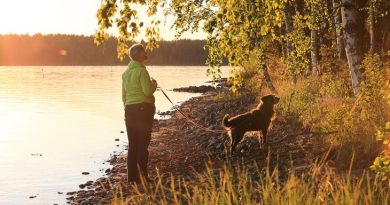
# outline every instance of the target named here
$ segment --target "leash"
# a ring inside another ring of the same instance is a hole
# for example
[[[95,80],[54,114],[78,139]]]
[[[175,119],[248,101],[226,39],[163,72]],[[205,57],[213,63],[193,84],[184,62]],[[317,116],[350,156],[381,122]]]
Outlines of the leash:
[[[227,131],[225,130],[214,130],[206,127],[200,124],[193,119],[191,118],[183,112],[180,108],[176,108],[177,111],[191,123],[196,127],[204,131],[209,132],[220,134],[224,133]],[[164,91],[161,87],[158,87],[167,99],[172,105],[175,105],[169,97]]]

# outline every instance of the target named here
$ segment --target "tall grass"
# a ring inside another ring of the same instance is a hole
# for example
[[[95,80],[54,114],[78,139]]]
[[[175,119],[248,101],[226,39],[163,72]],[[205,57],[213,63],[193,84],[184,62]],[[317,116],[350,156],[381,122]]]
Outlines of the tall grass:
[[[147,186],[132,186],[133,194],[125,199],[121,197],[114,198],[112,205],[133,204],[224,204],[228,205],[233,204],[281,204],[285,205],[289,204],[293,205],[298,204],[312,205],[321,204],[346,204],[350,205],[365,204],[376,204],[385,205],[389,204],[390,194],[388,183],[387,184],[367,173],[360,175],[360,177],[352,176],[349,171],[345,176],[335,175],[331,167],[324,165],[314,165],[309,170],[299,174],[293,170],[289,172],[285,178],[281,177],[280,171],[276,168],[272,170],[256,168],[256,173],[249,173],[245,167],[233,167],[227,164],[221,170],[217,171],[208,166],[205,172],[197,173],[197,177],[192,181],[186,181],[172,176],[167,184],[163,184],[163,178],[159,175],[154,184]],[[256,175],[261,177],[253,177]]]

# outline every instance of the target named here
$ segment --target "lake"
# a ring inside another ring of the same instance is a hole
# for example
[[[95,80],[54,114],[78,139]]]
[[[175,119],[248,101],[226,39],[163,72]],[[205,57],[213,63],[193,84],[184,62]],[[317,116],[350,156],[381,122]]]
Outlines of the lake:
[[[0,67],[0,204],[14,205],[23,204],[66,204],[66,193],[70,191],[77,191],[79,184],[104,176],[104,170],[110,167],[106,161],[113,154],[121,152],[127,144],[127,137],[125,131],[123,106],[121,100],[121,75],[127,66],[63,66],[6,67]],[[150,76],[156,79],[159,84],[176,104],[201,94],[172,92],[172,88],[194,85],[202,85],[210,79],[206,75],[207,67],[191,66],[148,66]],[[156,110],[161,112],[169,110],[173,107],[158,90],[155,94],[156,100]],[[223,76],[227,76],[227,68],[222,68]],[[82,175],[82,172],[89,172],[89,175]]]

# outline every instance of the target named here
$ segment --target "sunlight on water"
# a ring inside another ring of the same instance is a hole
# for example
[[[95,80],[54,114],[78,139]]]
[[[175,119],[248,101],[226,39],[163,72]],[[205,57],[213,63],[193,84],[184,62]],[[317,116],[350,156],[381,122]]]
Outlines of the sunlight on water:
[[[122,151],[127,142],[126,134],[119,132],[125,130],[121,97],[121,75],[126,66],[86,67],[77,67],[0,67],[0,204],[65,204],[66,192],[77,190],[79,184],[90,180],[94,180],[104,175],[104,170],[110,166],[105,162],[114,151],[118,152]],[[197,67],[152,66],[148,67],[150,74],[176,103],[184,101],[200,94],[179,93],[170,90],[176,87],[183,87],[193,85],[201,85],[208,80],[205,67]],[[160,92],[155,93],[157,111],[168,111],[172,106]],[[84,170],[91,173],[87,176],[81,175]],[[223,69],[225,77],[227,71]],[[117,137],[120,141],[116,142]]]

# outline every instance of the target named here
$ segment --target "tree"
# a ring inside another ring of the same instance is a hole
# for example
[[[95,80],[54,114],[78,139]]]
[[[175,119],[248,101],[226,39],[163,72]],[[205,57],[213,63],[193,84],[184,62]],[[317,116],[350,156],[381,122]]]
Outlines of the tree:
[[[97,12],[98,24],[99,28],[95,33],[95,43],[99,45],[109,38],[108,30],[115,25],[119,32],[119,36],[117,36],[118,45],[117,48],[118,57],[122,60],[126,55],[128,48],[128,43],[135,40],[135,39],[141,32],[143,28],[147,39],[147,49],[151,50],[157,47],[157,42],[160,38],[158,26],[160,25],[161,21],[156,16],[158,6],[166,1],[152,0],[138,0],[134,1],[130,0],[123,0],[119,1],[113,0],[102,0],[101,5]],[[146,27],[144,27],[145,22],[140,20],[140,13],[137,11],[143,8],[147,8],[146,13],[151,19]]]
[[[389,32],[390,16],[390,1],[386,0],[369,0],[367,3],[368,17],[367,21],[368,21],[369,32],[370,36],[370,52],[375,53],[382,52],[384,48],[382,47],[386,44],[385,39]]]
[[[341,28],[340,11],[339,7],[340,3],[339,0],[332,0],[333,11],[334,21],[334,26],[336,37],[336,44],[338,53],[338,57],[340,60],[345,59],[345,53],[343,36],[343,32]]]
[[[209,65],[214,66],[218,66],[222,57],[226,57],[230,65],[234,67],[238,66],[243,67],[244,63],[253,59],[256,60],[256,64],[263,75],[263,80],[272,92],[276,92],[268,72],[267,61],[266,48],[273,40],[272,36],[275,32],[275,27],[281,27],[282,23],[282,10],[283,6],[282,1],[250,0],[244,1],[232,0],[234,1],[221,1],[215,1],[212,6],[218,8],[215,16],[206,23],[205,28],[209,33],[209,41],[208,48],[214,51],[209,53],[216,56],[211,55],[209,61]]]
[[[342,23],[344,30],[345,47],[352,83],[353,91],[356,95],[359,90],[359,84],[361,80],[361,73],[360,69],[362,58],[361,50],[359,50],[359,44],[361,40],[361,30],[362,25],[358,18],[359,18],[359,14],[358,7],[355,1],[351,0],[342,0],[342,6],[341,10],[342,18]]]
[[[99,26],[94,39],[98,44],[108,38],[107,30],[115,24],[119,31],[118,42],[118,56],[122,58],[126,53],[129,43],[144,30],[146,34],[148,48],[152,49],[157,47],[156,43],[159,38],[158,26],[162,20],[156,15],[160,10],[166,15],[174,15],[174,26],[179,37],[184,31],[195,31],[202,29],[209,34],[205,47],[208,51],[208,73],[216,78],[220,77],[219,67],[226,59],[231,67],[245,67],[246,62],[253,61],[263,75],[262,79],[268,86],[271,91],[275,92],[269,73],[267,60],[269,48],[277,42],[285,52],[281,60],[286,66],[284,76],[296,82],[299,76],[305,77],[305,72],[316,76],[320,74],[321,60],[323,53],[322,47],[330,47],[332,42],[336,41],[338,58],[343,59],[343,53],[347,58],[354,94],[358,92],[361,79],[361,72],[360,65],[365,49],[367,37],[361,36],[366,33],[364,22],[367,18],[366,5],[371,11],[372,51],[380,39],[382,47],[386,49],[384,43],[390,29],[389,0],[306,0],[197,0],[193,1],[171,0],[120,0],[104,0],[97,14],[99,21]],[[145,9],[149,17],[149,22],[139,20],[141,7]],[[339,15],[341,7],[341,22]]]

